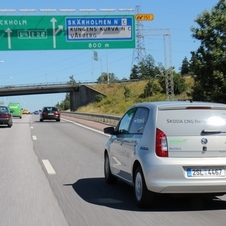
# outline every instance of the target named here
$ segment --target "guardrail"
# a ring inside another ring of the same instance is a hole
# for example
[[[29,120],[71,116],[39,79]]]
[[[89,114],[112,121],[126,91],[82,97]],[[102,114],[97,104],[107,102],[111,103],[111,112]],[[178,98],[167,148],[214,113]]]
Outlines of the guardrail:
[[[105,115],[101,114],[82,113],[72,112],[62,112],[61,110],[61,114],[67,116],[78,118],[84,119],[87,120],[94,121],[110,125],[112,126],[116,126],[118,122],[121,118],[120,116]]]

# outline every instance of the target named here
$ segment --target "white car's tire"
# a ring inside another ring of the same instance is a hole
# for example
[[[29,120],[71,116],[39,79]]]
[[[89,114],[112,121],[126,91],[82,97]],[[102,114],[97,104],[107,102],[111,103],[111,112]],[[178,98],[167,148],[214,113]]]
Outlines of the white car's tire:
[[[145,182],[142,170],[140,166],[136,168],[134,179],[134,189],[136,201],[139,207],[143,208],[147,208],[148,207],[153,203],[154,197],[154,193],[148,190]]]

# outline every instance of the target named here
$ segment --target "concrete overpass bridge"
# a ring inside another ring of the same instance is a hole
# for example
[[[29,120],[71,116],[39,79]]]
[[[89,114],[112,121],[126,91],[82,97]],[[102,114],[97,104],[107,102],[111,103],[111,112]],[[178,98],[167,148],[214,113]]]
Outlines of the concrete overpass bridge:
[[[74,84],[67,82],[64,83],[40,83],[36,84],[18,85],[0,86],[0,97],[15,96],[27,95],[40,94],[64,93],[70,93],[70,109],[71,111],[75,111],[80,107],[96,101],[96,95],[101,93],[89,87],[87,84],[83,84],[75,83]]]

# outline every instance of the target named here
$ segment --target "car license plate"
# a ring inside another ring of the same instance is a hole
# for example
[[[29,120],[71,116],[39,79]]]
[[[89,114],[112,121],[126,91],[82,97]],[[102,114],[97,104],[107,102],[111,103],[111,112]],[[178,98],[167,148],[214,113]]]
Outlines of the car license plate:
[[[48,113],[48,115],[54,115],[54,113]]]
[[[222,168],[188,168],[187,171],[187,176],[190,177],[224,177],[225,175],[225,170]]]

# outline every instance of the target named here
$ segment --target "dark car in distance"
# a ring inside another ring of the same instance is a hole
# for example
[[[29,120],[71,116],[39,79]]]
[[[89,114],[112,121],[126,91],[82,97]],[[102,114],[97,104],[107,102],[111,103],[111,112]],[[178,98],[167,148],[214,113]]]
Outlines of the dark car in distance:
[[[48,107],[43,107],[43,108],[40,114],[40,122],[44,121],[45,120],[55,120],[59,122],[60,120],[60,111],[55,107],[50,106]]]
[[[0,106],[0,125],[7,125],[8,127],[12,127],[13,123],[12,115],[8,107],[6,106]]]

